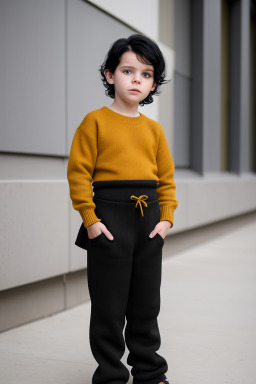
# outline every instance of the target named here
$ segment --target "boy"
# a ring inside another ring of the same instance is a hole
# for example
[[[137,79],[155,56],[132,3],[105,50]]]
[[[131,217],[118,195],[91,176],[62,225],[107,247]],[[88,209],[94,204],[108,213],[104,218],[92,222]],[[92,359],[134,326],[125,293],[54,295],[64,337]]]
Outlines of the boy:
[[[162,249],[167,232],[173,225],[173,214],[178,205],[175,192],[174,165],[163,129],[160,124],[138,112],[138,106],[154,102],[152,95],[157,95],[159,86],[165,83],[165,62],[159,47],[148,38],[139,34],[135,34],[126,39],[119,39],[112,45],[100,70],[103,83],[106,88],[106,94],[115,100],[111,105],[88,113],[75,132],[71,148],[67,173],[73,207],[80,212],[83,221],[75,244],[87,250],[87,264],[88,284],[91,300],[90,343],[93,354],[99,365],[94,373],[92,380],[92,384],[125,384],[129,378],[129,372],[120,360],[125,349],[122,333],[126,317],[125,340],[130,352],[126,362],[132,366],[133,384],[169,384],[165,374],[168,369],[167,361],[155,351],[160,348],[160,337],[157,320],[160,309],[160,294],[162,259]],[[90,187],[93,179],[94,197]]]

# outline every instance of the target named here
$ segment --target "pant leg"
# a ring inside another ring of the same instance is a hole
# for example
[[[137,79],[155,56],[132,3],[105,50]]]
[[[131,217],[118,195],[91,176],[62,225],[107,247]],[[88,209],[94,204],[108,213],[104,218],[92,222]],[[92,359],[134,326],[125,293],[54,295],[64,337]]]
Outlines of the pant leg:
[[[91,301],[91,313],[89,335],[91,349],[98,366],[93,375],[92,380],[92,384],[126,384],[130,375],[128,368],[120,361],[125,351],[125,344],[123,336],[123,331],[125,323],[125,316],[128,299],[132,261],[132,249],[131,242],[122,245],[122,239],[127,237],[129,218],[126,212],[122,212],[122,204],[101,204],[97,201],[96,213],[114,237],[113,241],[109,240],[103,232],[95,238],[88,240],[87,263],[88,285]]]
[[[160,348],[161,340],[157,319],[160,309],[160,292],[162,269],[162,248],[164,244],[164,239],[158,234],[153,239],[149,238],[149,234],[160,220],[160,211],[158,202],[144,209],[144,216],[138,215],[138,219],[136,223],[137,235],[137,241],[134,248],[130,290],[126,316],[127,323],[125,330],[125,339],[129,352],[127,363],[132,366],[131,372],[134,378],[133,384],[157,384],[161,381],[166,378],[165,374],[168,370],[168,366],[166,360],[156,352]]]

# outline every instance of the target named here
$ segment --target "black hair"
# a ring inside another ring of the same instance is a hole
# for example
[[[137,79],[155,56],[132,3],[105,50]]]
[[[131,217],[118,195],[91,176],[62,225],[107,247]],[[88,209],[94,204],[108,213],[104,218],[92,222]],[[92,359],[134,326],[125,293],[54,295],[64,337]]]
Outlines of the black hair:
[[[170,81],[171,80],[165,80],[166,74],[166,65],[164,57],[158,45],[147,37],[140,34],[134,34],[126,38],[120,38],[111,45],[109,50],[102,65],[101,65],[99,70],[103,84],[106,89],[105,94],[111,98],[115,98],[115,91],[114,84],[109,84],[106,79],[104,72],[108,68],[113,75],[120,61],[121,55],[128,51],[131,51],[137,54],[137,59],[146,64],[153,65],[154,69],[154,82],[156,86],[154,90],[150,92],[146,98],[139,102],[140,105],[149,104],[154,101],[152,95],[160,95],[159,88],[160,86]]]

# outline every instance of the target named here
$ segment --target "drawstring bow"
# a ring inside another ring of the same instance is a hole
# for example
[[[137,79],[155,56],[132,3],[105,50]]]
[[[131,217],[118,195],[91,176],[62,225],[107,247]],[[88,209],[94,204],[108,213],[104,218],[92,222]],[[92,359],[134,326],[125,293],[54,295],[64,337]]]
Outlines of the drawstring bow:
[[[144,216],[142,207],[142,203],[145,207],[147,207],[147,203],[144,201],[148,199],[148,196],[146,195],[142,195],[138,197],[134,195],[133,195],[129,197],[131,198],[129,199],[137,201],[135,205],[136,209],[138,204],[140,207],[142,216]]]

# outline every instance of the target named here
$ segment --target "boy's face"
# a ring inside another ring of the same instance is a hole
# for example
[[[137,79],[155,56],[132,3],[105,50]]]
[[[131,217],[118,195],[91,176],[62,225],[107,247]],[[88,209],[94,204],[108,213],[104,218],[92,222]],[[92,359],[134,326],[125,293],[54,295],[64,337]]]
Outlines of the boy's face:
[[[154,66],[142,63],[138,60],[136,55],[133,51],[128,51],[121,56],[119,65],[118,65],[113,75],[107,68],[104,73],[109,84],[114,84],[115,90],[115,99],[122,99],[123,102],[128,103],[133,103],[137,104],[148,96],[149,92],[154,90],[156,86],[156,83],[154,83]],[[136,88],[139,91],[131,91]]]

